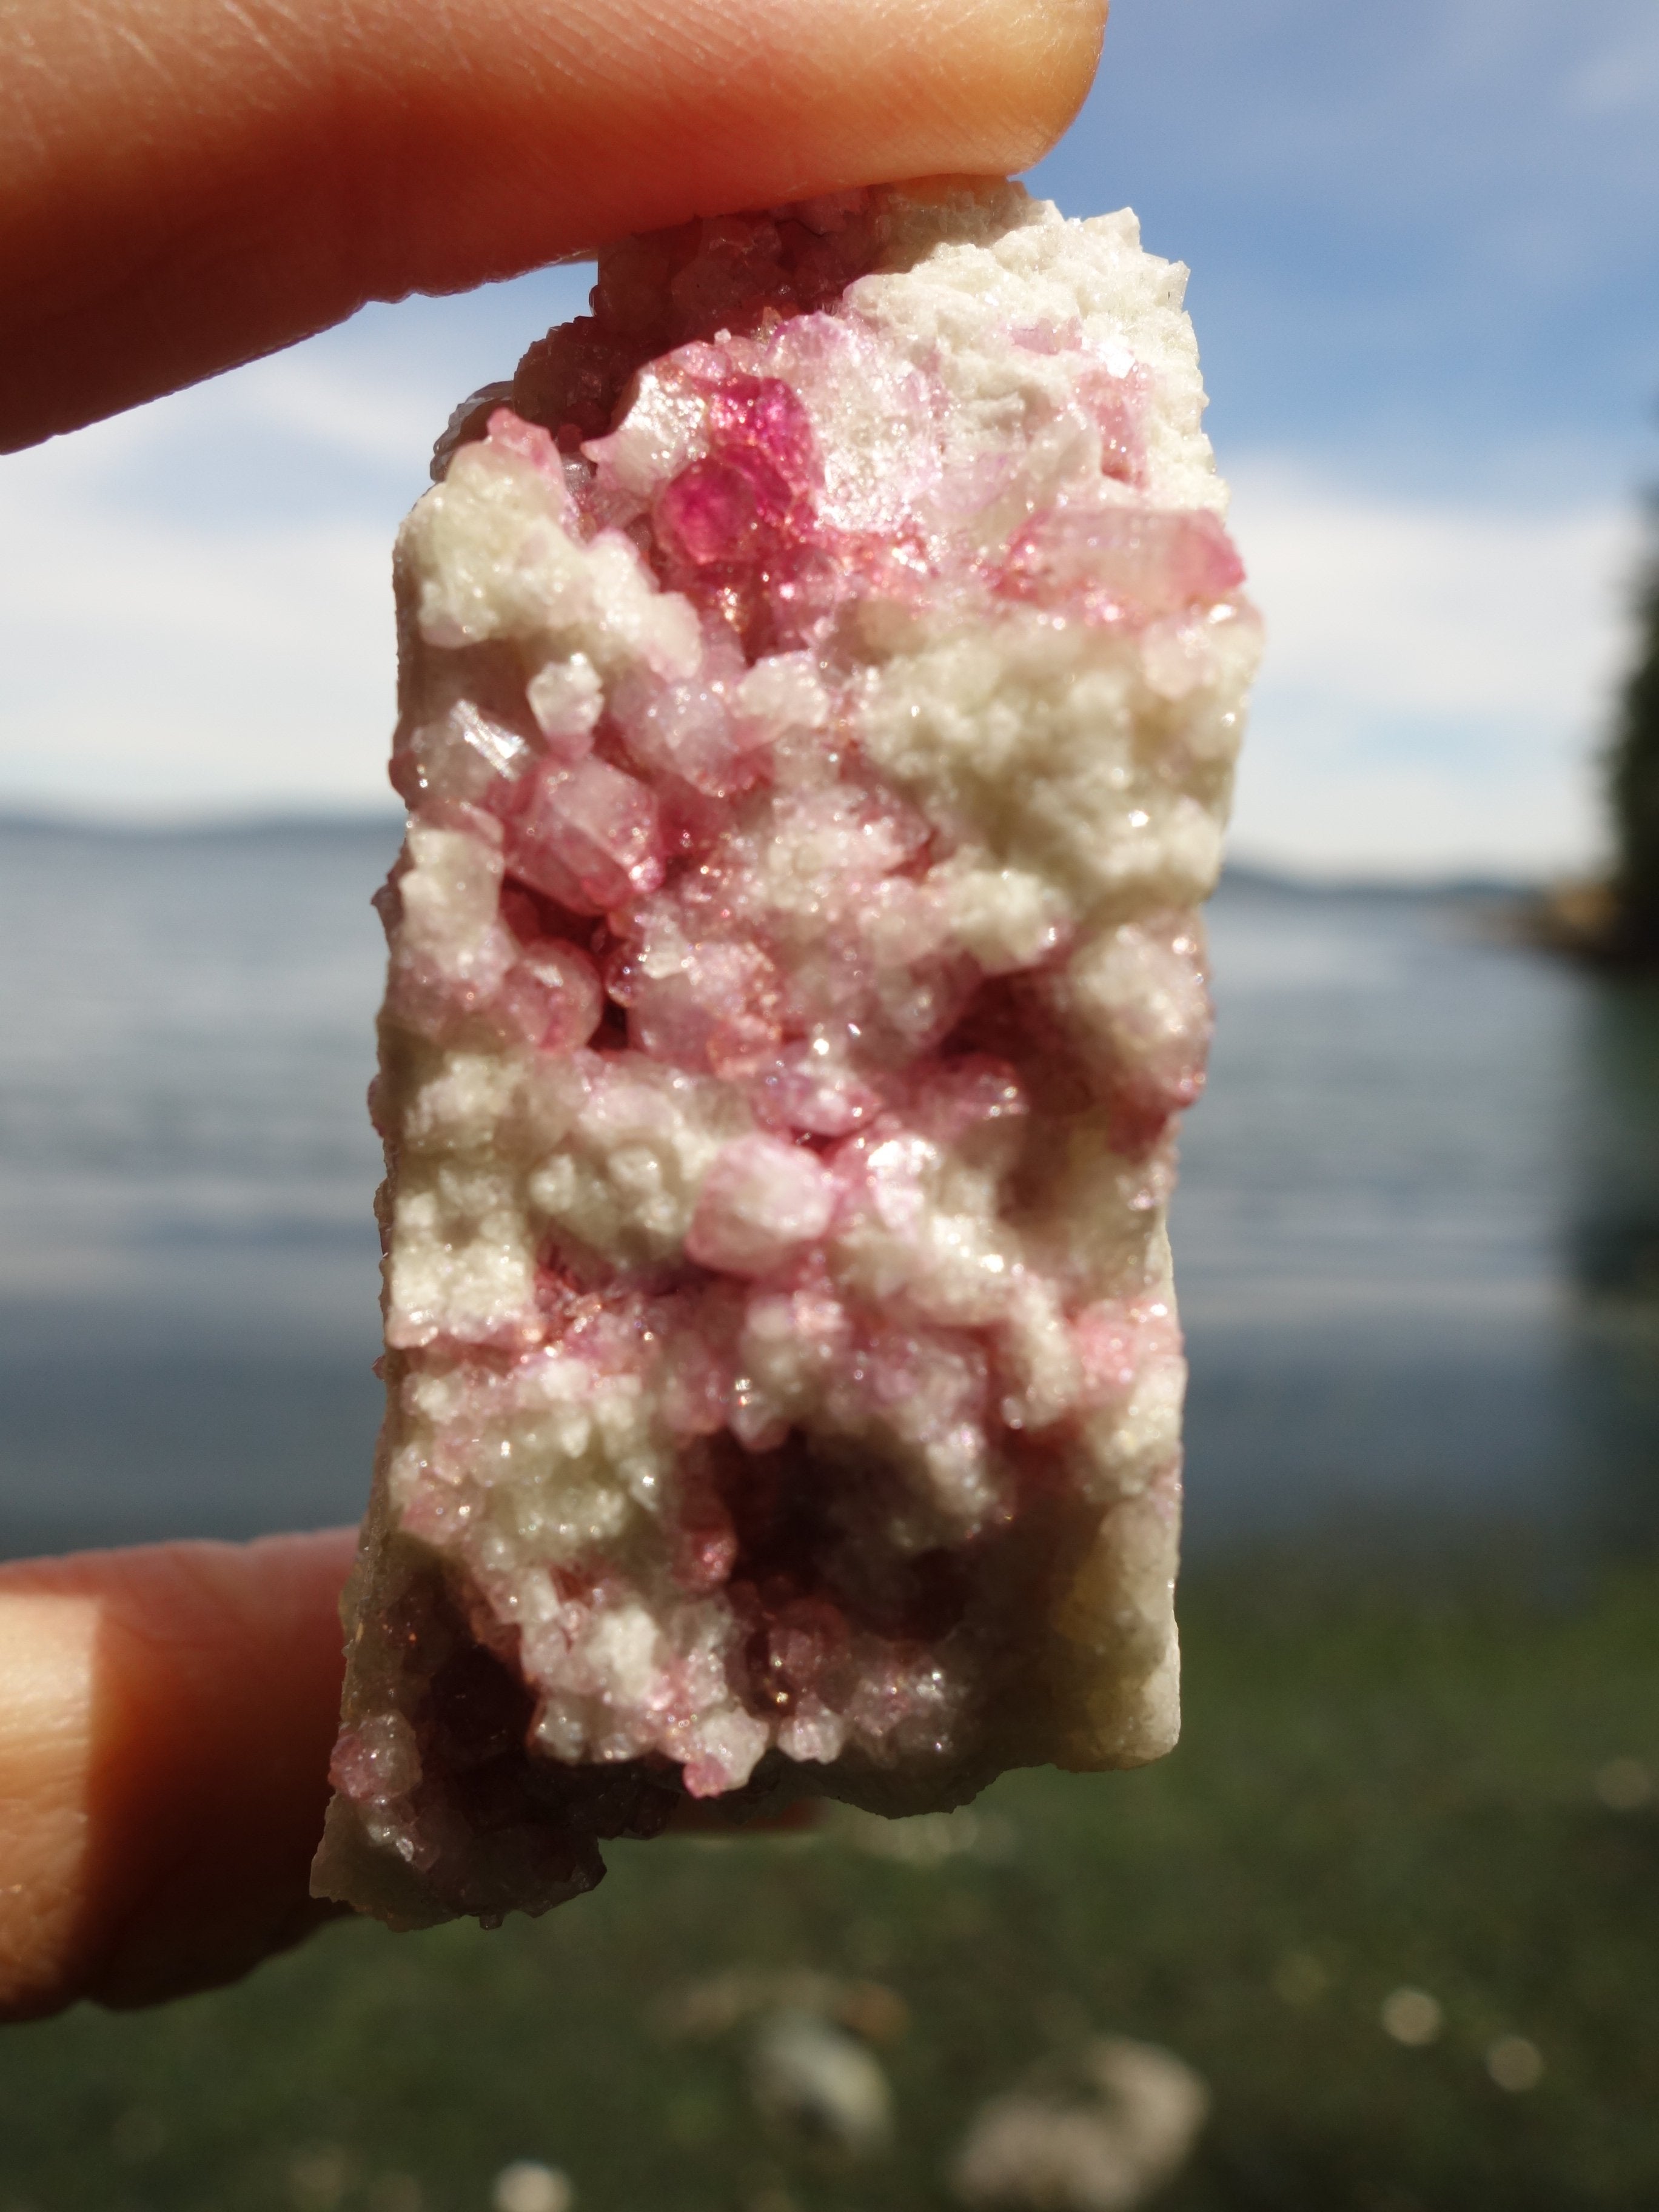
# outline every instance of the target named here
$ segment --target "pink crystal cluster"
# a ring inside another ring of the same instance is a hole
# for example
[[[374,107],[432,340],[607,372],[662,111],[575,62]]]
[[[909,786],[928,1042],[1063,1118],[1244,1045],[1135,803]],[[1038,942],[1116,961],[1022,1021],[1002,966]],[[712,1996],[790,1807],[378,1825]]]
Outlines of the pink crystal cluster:
[[[1007,1762],[1123,1763],[1160,1749],[1172,1727],[1171,1574],[1182,1367],[1163,1232],[1174,1119],[1200,1091],[1210,1021],[1195,903],[1209,887],[1254,632],[1201,436],[1177,281],[1125,228],[1067,224],[1006,185],[866,192],[634,240],[603,258],[592,314],[534,346],[513,381],[459,410],[399,550],[404,686],[392,777],[411,814],[408,845],[380,901],[392,951],[374,1112],[386,1141],[387,1415],[320,1886],[404,1921],[545,1905],[599,1878],[599,1837],[651,1832],[684,1795],[750,1802],[810,1787],[895,1810],[958,1799]]]

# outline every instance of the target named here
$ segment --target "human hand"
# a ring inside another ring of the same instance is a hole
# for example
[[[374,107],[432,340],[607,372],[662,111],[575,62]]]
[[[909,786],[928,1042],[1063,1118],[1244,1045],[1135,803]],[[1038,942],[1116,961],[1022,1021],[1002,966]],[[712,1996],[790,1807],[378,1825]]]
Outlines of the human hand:
[[[0,14],[0,450],[11,451],[293,342],[378,299],[464,289],[638,228],[876,181],[951,172],[1004,174],[1034,162],[1076,112],[1097,58],[1106,0],[473,0],[461,11],[436,0],[13,0]],[[324,1917],[306,1884],[322,1814],[342,1667],[337,1600],[352,1553],[349,1530],[246,1546],[178,1545],[0,1567],[0,2015],[39,2016],[85,1995],[122,2006],[229,1980]]]
[[[368,301],[462,290],[644,228],[878,181],[949,172],[1006,174],[1045,152],[1082,102],[1099,50],[1107,0],[13,0],[0,14],[0,451],[11,451],[270,351],[340,320]]]

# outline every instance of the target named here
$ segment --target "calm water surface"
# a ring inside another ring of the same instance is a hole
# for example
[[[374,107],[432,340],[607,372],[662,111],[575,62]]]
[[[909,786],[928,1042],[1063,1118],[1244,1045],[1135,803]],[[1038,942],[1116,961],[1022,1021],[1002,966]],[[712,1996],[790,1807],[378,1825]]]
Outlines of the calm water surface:
[[[1504,941],[1498,902],[1473,896],[1306,890],[1236,878],[1212,908],[1219,1031],[1210,1096],[1188,1123],[1174,1235],[1191,1352],[1189,1548],[1202,1556],[1287,1534],[1358,1538],[1527,1528],[1603,1545],[1643,1540],[1658,1525],[1659,994],[1595,982]],[[393,854],[396,829],[376,825],[154,836],[0,827],[0,1552],[196,1532],[232,1535],[354,1516],[362,1503],[377,1414],[375,1241],[368,1208],[379,1162],[362,1108],[382,947],[367,900]]]

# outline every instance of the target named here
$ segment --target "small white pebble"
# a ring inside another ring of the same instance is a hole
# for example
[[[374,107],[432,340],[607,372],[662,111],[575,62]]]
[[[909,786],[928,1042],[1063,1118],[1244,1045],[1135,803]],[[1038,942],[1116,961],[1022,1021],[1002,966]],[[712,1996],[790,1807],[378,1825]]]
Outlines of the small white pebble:
[[[788,2007],[769,2014],[761,2024],[750,2058],[750,2088],[761,2114],[806,2142],[815,2141],[854,2156],[869,2156],[885,2146],[892,2129],[892,2099],[887,2078],[878,2061],[863,2044],[835,2026],[803,2009]]]
[[[1382,2028],[1394,2040],[1407,2047],[1424,2047],[1437,2039],[1443,2023],[1443,2008],[1433,1996],[1419,1989],[1402,1987],[1393,1991],[1384,2001],[1380,2014]]]
[[[956,2162],[952,2179],[956,2195],[971,2207],[1012,2207],[1012,2212],[1127,2212],[1157,2195],[1185,2163],[1206,2116],[1210,2096],[1202,2078],[1171,2052],[1121,2038],[1093,2039],[1077,2053],[1063,2087],[1054,2081],[994,2097],[979,2108]]]
[[[1525,2037],[1511,2034],[1498,2039],[1486,2049],[1486,2062],[1489,2075],[1498,2087],[1513,2094],[1526,2092],[1536,2087],[1544,2072],[1543,2058],[1536,2045]]]
[[[1632,1811],[1650,1802],[1655,1795],[1655,1778],[1647,1765],[1633,1757],[1618,1757],[1605,1763],[1595,1773],[1593,1786],[1596,1797],[1611,1810]]]
[[[535,2160],[520,2160],[508,2164],[495,2175],[490,2197],[494,2212],[568,2212],[574,2201],[574,2191],[568,2176],[561,2170]]]

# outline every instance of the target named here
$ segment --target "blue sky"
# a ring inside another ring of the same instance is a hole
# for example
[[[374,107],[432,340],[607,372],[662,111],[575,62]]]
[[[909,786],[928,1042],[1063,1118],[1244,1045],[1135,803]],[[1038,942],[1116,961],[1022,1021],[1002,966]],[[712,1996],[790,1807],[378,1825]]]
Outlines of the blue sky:
[[[1218,441],[1315,447],[1395,483],[1430,481],[1449,465],[1472,488],[1500,489],[1515,464],[1595,471],[1621,489],[1633,437],[1659,396],[1659,11],[1650,0],[1399,0],[1385,9],[1338,0],[1119,0],[1103,71],[1085,113],[1036,179],[1061,201],[1129,200],[1140,210],[1149,244],[1188,261],[1215,399],[1212,424]]]
[[[1073,133],[1030,180],[1073,213],[1133,204],[1152,249],[1187,261],[1222,465],[1236,483],[1235,526],[1273,640],[1239,795],[1237,849],[1312,871],[1553,870],[1593,859],[1598,833],[1592,765],[1622,656],[1639,489],[1659,471],[1659,8],[1653,0],[1400,0],[1389,10],[1323,0],[1117,0],[1100,82]],[[296,350],[0,466],[0,805],[167,815],[379,804],[391,684],[385,552],[398,515],[421,487],[423,453],[453,398],[507,368],[530,335],[582,305],[582,274],[556,270],[462,299],[376,309]]]

